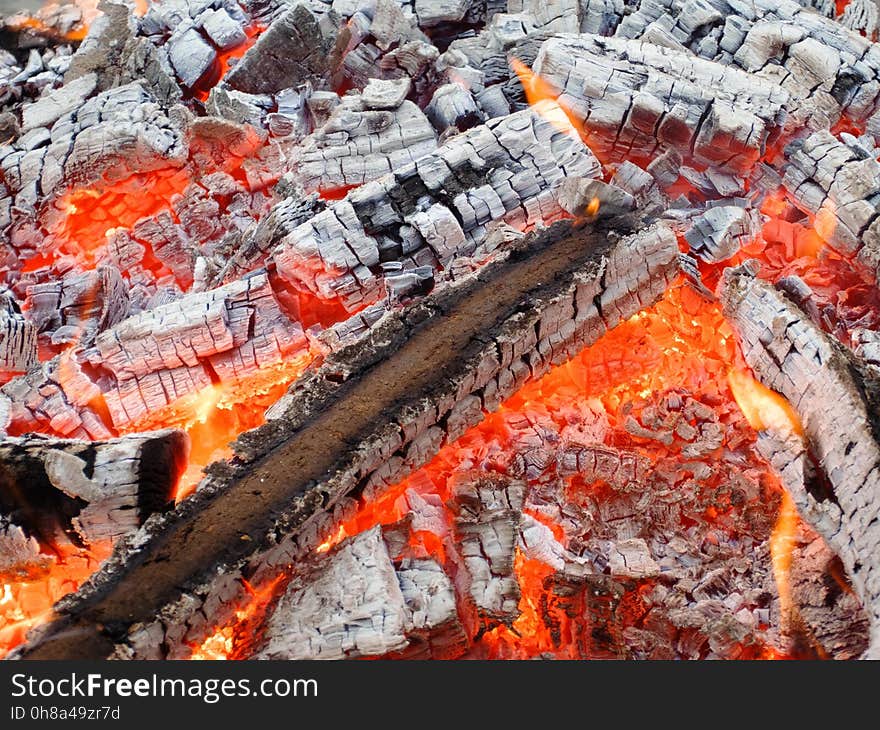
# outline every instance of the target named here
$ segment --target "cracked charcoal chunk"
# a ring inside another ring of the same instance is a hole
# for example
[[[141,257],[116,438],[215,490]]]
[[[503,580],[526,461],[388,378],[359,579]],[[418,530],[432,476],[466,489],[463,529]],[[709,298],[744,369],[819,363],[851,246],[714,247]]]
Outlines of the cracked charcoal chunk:
[[[0,204],[5,199],[24,211],[43,213],[41,221],[50,231],[63,223],[66,212],[52,203],[72,187],[102,187],[130,176],[132,169],[142,172],[183,166],[188,149],[184,134],[143,86],[133,83],[102,92],[55,121],[45,145],[30,149],[14,143],[0,149],[0,170],[3,176],[3,187],[0,191]]]
[[[411,101],[402,101],[394,110],[377,110],[366,108],[363,98],[356,95],[346,95],[333,111],[325,124],[318,130],[304,139],[301,146],[293,152],[293,157],[300,183],[306,193],[358,186],[398,170],[435,150],[437,146],[435,133],[424,113]]]
[[[341,659],[383,655],[402,652],[418,641],[436,642],[435,633],[461,634],[462,630],[456,610],[455,595],[451,580],[434,560],[404,560],[398,566],[393,563],[380,526],[345,541],[326,556],[318,555],[300,568],[266,625],[266,646],[254,658],[281,659]]]
[[[37,330],[31,320],[22,315],[20,307],[10,292],[0,290],[0,373],[23,373],[38,365],[37,338]],[[0,416],[0,431],[6,426],[5,420]]]
[[[225,82],[232,89],[253,94],[274,93],[294,86],[313,77],[323,79],[332,73],[338,61],[337,35],[340,25],[339,18],[332,12],[319,15],[304,2],[296,2],[289,10],[279,17],[263,32],[255,43],[226,75]]]
[[[788,197],[802,210],[817,217],[816,231],[832,248],[863,263],[875,278],[880,270],[880,226],[877,201],[880,196],[880,163],[861,149],[854,139],[843,136],[836,138],[830,132],[820,131],[787,149],[785,170],[783,182]]]
[[[738,205],[713,205],[694,219],[691,227],[684,235],[693,252],[703,260],[709,262],[719,262],[728,259],[738,252],[742,247],[751,243],[760,231],[762,221],[758,211]]]
[[[194,28],[190,28],[180,34],[172,36],[168,42],[168,54],[169,60],[178,77],[184,85],[191,88],[195,86],[197,82],[213,65],[217,57],[216,51],[208,41]]]
[[[880,93],[880,53],[875,44],[855,33],[841,32],[839,23],[791,0],[756,0],[746,3],[718,0],[695,3],[684,0],[642,0],[622,20],[615,33],[617,37],[653,39],[661,35],[703,58],[738,67],[783,86],[791,95],[792,103],[788,105],[792,129],[806,124],[812,129],[828,129],[844,115],[856,121],[866,120],[876,110]],[[862,2],[855,2],[852,10],[841,20],[845,24],[870,26],[869,13],[861,13]]]
[[[280,308],[266,274],[257,272],[217,289],[192,293],[135,315],[99,332],[89,348],[83,344],[43,364],[41,368],[9,382],[0,390],[11,401],[11,423],[21,431],[47,429],[62,436],[108,438],[110,426],[91,403],[102,395],[113,427],[128,429],[150,423],[161,410],[180,398],[200,392],[212,384],[212,372],[226,383],[235,384],[267,367],[277,365],[308,349],[302,327],[289,319]],[[81,368],[86,363],[107,376],[92,380]]]
[[[523,482],[475,475],[474,479],[467,479],[455,484],[452,509],[457,515],[454,527],[456,542],[467,576],[466,585],[469,598],[489,628],[500,623],[510,626],[519,615],[520,586],[514,571],[514,556],[520,524],[525,487]]]

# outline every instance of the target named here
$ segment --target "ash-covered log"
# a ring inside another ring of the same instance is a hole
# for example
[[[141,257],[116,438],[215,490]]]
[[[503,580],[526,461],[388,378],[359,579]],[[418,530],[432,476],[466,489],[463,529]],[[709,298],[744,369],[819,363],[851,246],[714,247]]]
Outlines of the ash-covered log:
[[[275,420],[236,442],[237,460],[226,467],[216,466],[207,485],[166,519],[153,520],[139,539],[118,552],[84,590],[57,607],[63,617],[44,627],[22,656],[128,656],[187,655],[187,642],[199,641],[234,610],[235,584],[244,574],[255,580],[315,548],[338,517],[334,509],[350,510],[353,494],[368,497],[424,462],[527,380],[545,373],[654,300],[665,290],[678,269],[678,248],[672,231],[656,226],[620,239],[607,228],[621,229],[626,221],[615,217],[578,231],[563,223],[535,233],[482,270],[445,287],[412,306],[383,316],[357,343],[344,348],[299,380],[278,407]],[[117,627],[110,635],[97,625]]]
[[[558,103],[583,126],[583,133],[603,159],[633,156],[648,160],[669,148],[696,162],[721,167],[734,174],[746,174],[782,131],[790,95],[778,84],[742,70],[707,61],[680,50],[637,41],[582,35],[573,37],[552,37],[542,45],[533,69],[560,94]]]
[[[559,202],[559,187],[566,177],[597,178],[600,166],[592,153],[573,132],[568,135],[546,119],[528,110],[479,126],[453,138],[420,159],[351,192],[346,197],[292,230],[281,229],[272,256],[278,275],[295,288],[309,292],[323,300],[338,301],[350,312],[376,301],[382,292],[382,263],[394,261],[410,268],[427,265],[443,269],[453,260],[467,257],[488,258],[491,250],[480,252],[480,245],[486,241],[489,223],[500,220],[522,231],[540,223],[548,224],[567,215]]]
[[[803,431],[775,432],[771,429],[759,444],[794,499],[803,518],[821,534],[840,558],[871,620],[871,641],[867,656],[877,656],[880,643],[880,565],[877,547],[880,542],[880,435],[877,420],[878,394],[880,390],[880,372],[858,361],[848,350],[825,334],[798,306],[770,284],[755,277],[748,266],[725,270],[720,293],[725,315],[736,332],[745,358],[763,384],[784,396],[799,417]]]
[[[179,478],[185,468],[189,450],[189,438],[180,431],[165,430],[94,442],[59,439],[35,435],[24,437],[6,437],[0,440],[0,512],[28,534],[51,546],[58,534],[68,531],[78,541],[88,545],[134,532],[151,514],[169,507]]]

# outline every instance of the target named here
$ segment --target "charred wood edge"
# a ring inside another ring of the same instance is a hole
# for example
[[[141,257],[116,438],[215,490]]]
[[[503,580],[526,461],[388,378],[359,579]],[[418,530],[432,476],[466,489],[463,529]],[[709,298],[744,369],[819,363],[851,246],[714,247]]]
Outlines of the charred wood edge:
[[[285,417],[243,435],[236,444],[237,459],[213,465],[201,490],[172,513],[155,518],[113,555],[103,569],[80,590],[57,604],[58,620],[41,627],[17,655],[26,658],[106,657],[134,622],[153,620],[160,609],[198,585],[297,530],[316,513],[325,514],[341,496],[357,494],[403,443],[421,411],[425,427],[444,418],[448,439],[453,439],[482,418],[479,390],[505,365],[520,366],[521,373],[487,407],[494,408],[528,378],[564,361],[622,320],[656,300],[678,273],[678,252],[674,234],[662,227],[639,233],[658,240],[653,262],[625,251],[613,264],[622,273],[634,273],[633,292],[608,271],[608,255],[621,231],[631,230],[637,221],[619,216],[576,231],[567,221],[527,236],[519,246],[478,273],[380,321],[357,346],[345,348],[305,374],[293,387]],[[563,332],[541,332],[541,314],[561,306],[569,319]],[[385,475],[396,480],[437,452],[443,439],[436,439],[414,464],[399,463]],[[478,383],[478,364],[495,363]]]
[[[181,431],[163,430],[96,442],[55,438],[39,435],[3,438],[0,442],[0,511],[44,544],[55,543],[56,531],[63,530],[77,545],[117,537],[134,531],[152,514],[171,505],[178,477],[185,467],[189,446],[188,436]]]
[[[726,317],[737,334],[745,357],[759,381],[783,395],[796,411],[803,425],[803,438],[795,433],[781,434],[770,430],[759,435],[758,446],[792,495],[802,517],[825,538],[841,560],[854,588],[870,618],[871,638],[865,657],[880,657],[880,409],[880,371],[858,361],[852,353],[821,331],[797,305],[768,283],[754,277],[748,265],[726,270],[721,285],[721,300]]]

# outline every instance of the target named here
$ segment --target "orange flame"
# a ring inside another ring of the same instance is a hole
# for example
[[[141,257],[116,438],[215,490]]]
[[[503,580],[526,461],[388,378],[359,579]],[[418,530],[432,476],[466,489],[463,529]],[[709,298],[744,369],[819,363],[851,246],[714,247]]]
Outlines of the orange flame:
[[[793,612],[795,608],[792,597],[790,581],[790,572],[799,518],[793,499],[788,492],[784,490],[778,516],[769,541],[773,572],[779,596],[782,627],[783,631],[789,630],[791,624]]]
[[[299,376],[312,360],[311,353],[305,353],[288,361],[264,368],[252,376],[237,382],[215,383],[194,394],[179,399],[160,411],[154,412],[147,420],[127,425],[123,432],[132,433],[158,428],[179,428],[190,434],[191,450],[187,468],[179,479],[174,501],[179,502],[191,494],[201,479],[203,468],[214,461],[231,457],[233,453],[230,444],[243,432],[257,427],[265,423],[265,410],[280,397],[291,383]]]
[[[527,101],[534,111],[552,124],[560,131],[580,139],[584,136],[577,130],[583,130],[583,120],[579,119],[560,99],[561,91],[535,73],[525,64],[514,57],[510,57],[509,62],[523,87],[525,96]]]
[[[247,601],[242,607],[235,611],[233,620],[219,628],[200,644],[193,647],[193,651],[190,656],[190,660],[226,660],[232,657],[234,652],[236,631],[244,624],[258,618],[267,607],[276,594],[278,587],[287,575],[283,573],[259,588],[255,588],[243,578],[241,582],[246,592]]]

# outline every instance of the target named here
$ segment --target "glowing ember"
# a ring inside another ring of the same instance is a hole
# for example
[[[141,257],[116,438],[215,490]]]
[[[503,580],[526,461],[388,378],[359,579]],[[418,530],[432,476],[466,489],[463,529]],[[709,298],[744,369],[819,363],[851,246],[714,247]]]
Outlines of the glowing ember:
[[[42,562],[26,575],[0,575],[0,650],[0,658],[24,641],[28,630],[52,618],[52,605],[65,595],[75,590],[96,570],[98,566],[112,552],[110,542],[91,545],[90,550],[83,550],[70,545],[55,548],[55,552],[42,555]]]
[[[226,660],[234,657],[235,638],[264,616],[265,612],[270,605],[277,592],[278,587],[287,576],[283,573],[257,590],[245,580],[241,580],[246,599],[243,606],[234,612],[234,618],[227,624],[219,628],[200,644],[192,647],[193,651],[189,658],[193,660]]]
[[[180,399],[161,411],[151,414],[148,420],[131,424],[124,430],[129,434],[161,427],[180,428],[188,433],[192,442],[188,468],[180,478],[175,498],[177,502],[190,495],[201,479],[204,467],[214,461],[232,457],[231,443],[239,434],[264,424],[266,409],[280,398],[290,384],[299,376],[312,360],[311,354],[304,355],[273,367],[264,368],[255,375],[239,382],[213,384],[200,392]]]

